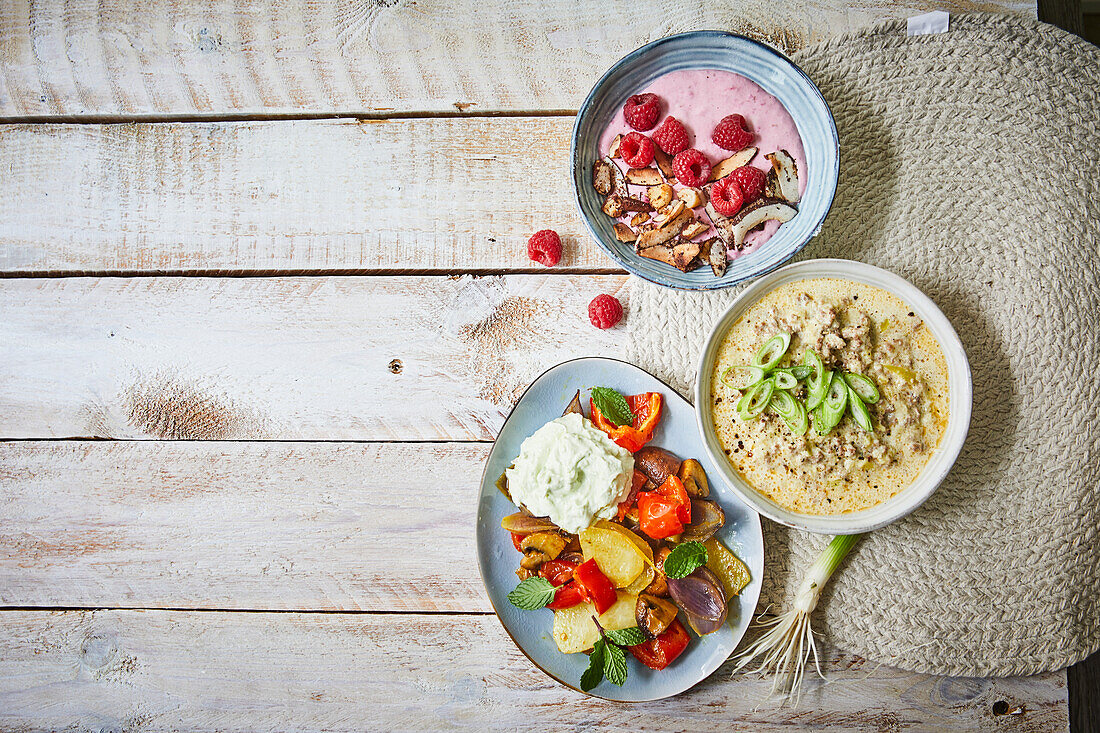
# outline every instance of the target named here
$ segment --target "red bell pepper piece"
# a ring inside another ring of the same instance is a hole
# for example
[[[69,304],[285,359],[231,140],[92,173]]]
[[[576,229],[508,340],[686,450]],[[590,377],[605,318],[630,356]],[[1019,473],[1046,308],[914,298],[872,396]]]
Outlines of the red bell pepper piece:
[[[607,434],[614,442],[632,453],[638,450],[651,440],[656,427],[660,419],[664,397],[660,393],[649,392],[641,394],[624,397],[635,416],[631,425],[618,426],[606,419],[590,399],[590,411],[591,419],[595,426]]]
[[[573,579],[573,574],[578,565],[578,563],[567,560],[552,560],[543,563],[539,571],[539,575],[549,581],[555,587],[561,586]]]
[[[617,594],[614,586],[611,582],[600,570],[594,558],[579,565],[573,572],[574,581],[580,586],[585,595],[586,599],[593,603],[598,614],[602,614],[612,606],[617,601]]]
[[[518,552],[523,552],[521,545],[522,541],[526,535],[521,534],[514,532],[510,532],[511,537],[513,545]]]
[[[563,610],[577,605],[585,600],[582,588],[575,582],[570,582],[563,585],[556,590],[554,599],[545,607],[555,610]]]
[[[638,515],[639,529],[653,539],[664,539],[682,533],[684,529],[684,525],[680,518],[682,509],[680,504],[656,492],[642,492],[638,498]]]
[[[683,525],[688,525],[691,521],[691,509],[690,498],[683,484],[679,478],[673,475],[669,475],[661,486],[657,489],[657,493],[678,504],[678,518]]]
[[[679,620],[675,619],[664,632],[654,640],[648,640],[636,646],[628,647],[633,656],[640,662],[649,668],[660,671],[669,666],[686,648],[689,642],[688,633]]]

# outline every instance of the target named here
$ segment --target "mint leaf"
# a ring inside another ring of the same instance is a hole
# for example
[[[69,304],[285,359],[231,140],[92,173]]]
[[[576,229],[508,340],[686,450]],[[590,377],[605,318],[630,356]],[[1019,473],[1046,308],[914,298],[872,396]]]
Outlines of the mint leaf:
[[[592,401],[601,414],[609,421],[617,426],[631,425],[635,417],[623,395],[614,389],[606,387],[593,387],[591,391]]]
[[[622,648],[613,644],[608,644],[605,648],[605,652],[603,662],[603,672],[609,682],[617,686],[621,686],[626,682],[628,672],[625,654]]]
[[[555,589],[549,581],[540,577],[531,577],[521,582],[507,596],[508,600],[515,606],[523,610],[536,610],[544,607],[554,599]]]
[[[646,639],[642,631],[637,626],[625,629],[617,630],[606,630],[605,633],[608,639],[615,644],[626,647],[633,646],[644,643]]]
[[[664,573],[668,578],[677,579],[685,577],[707,562],[707,552],[705,547],[702,543],[695,541],[682,543],[674,548],[666,558],[663,564]]]
[[[580,682],[582,691],[587,692],[595,688],[603,679],[604,675],[605,654],[606,644],[601,638],[595,642],[592,653],[589,657],[589,666],[582,675]]]

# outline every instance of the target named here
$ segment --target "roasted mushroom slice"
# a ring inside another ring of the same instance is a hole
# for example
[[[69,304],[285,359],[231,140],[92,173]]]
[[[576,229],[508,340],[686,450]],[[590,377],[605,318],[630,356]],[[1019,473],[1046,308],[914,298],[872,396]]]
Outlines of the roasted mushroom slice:
[[[524,556],[520,563],[521,567],[531,570],[537,570],[543,563],[557,558],[566,547],[568,543],[566,539],[556,532],[536,532],[523,538],[519,544]]]
[[[663,179],[659,171],[651,167],[649,168],[630,168],[626,174],[626,179],[628,183],[636,185],[647,186],[654,186],[663,183]]]
[[[704,470],[699,462],[694,459],[685,459],[681,464],[678,472],[678,476],[684,485],[687,492],[691,497],[704,498],[709,497],[709,483]]]
[[[638,597],[636,605],[636,620],[639,628],[647,638],[654,639],[666,630],[679,613],[676,604],[666,599],[646,593],[641,593]]]
[[[627,243],[636,241],[637,237],[637,233],[627,225],[621,222],[615,222],[613,227],[617,240],[621,242]]]
[[[670,553],[670,548],[666,545],[657,550],[655,557],[655,573],[653,581],[647,587],[644,592],[649,594],[663,597],[668,596],[667,578],[663,570],[663,563]]]
[[[665,449],[654,446],[645,446],[634,453],[635,468],[643,474],[657,486],[662,485],[669,475],[677,475],[682,461],[673,453]]]
[[[791,203],[797,203],[800,198],[798,182],[798,168],[792,156],[785,150],[780,150],[765,156],[772,164],[772,168],[775,173],[779,191],[782,198]]]
[[[738,168],[748,164],[759,150],[755,147],[750,147],[742,150],[729,157],[718,162],[712,169],[709,179],[711,182],[719,180],[725,177]]]

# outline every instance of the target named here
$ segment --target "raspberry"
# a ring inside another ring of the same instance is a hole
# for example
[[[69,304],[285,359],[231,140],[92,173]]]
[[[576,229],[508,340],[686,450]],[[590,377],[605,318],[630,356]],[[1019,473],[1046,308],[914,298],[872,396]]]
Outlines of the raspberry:
[[[623,309],[620,301],[611,295],[600,294],[591,301],[588,308],[590,321],[598,329],[608,329],[614,326],[622,319]]]
[[[547,229],[536,232],[528,241],[527,250],[529,258],[548,267],[555,266],[560,261],[562,253],[562,244],[559,236],[555,231]]]
[[[669,116],[652,134],[652,140],[661,150],[670,155],[675,155],[689,147],[690,142],[686,131],[681,123],[676,118]]]
[[[621,139],[619,151],[621,159],[633,168],[644,168],[649,166],[654,158],[654,147],[652,141],[643,134],[636,132],[630,132]]]
[[[654,127],[658,119],[660,98],[656,95],[651,93],[630,96],[623,108],[624,119],[630,127],[639,131],[648,131]]]
[[[672,167],[675,176],[682,185],[690,187],[699,187],[706,183],[711,173],[711,164],[703,153],[692,147],[677,154],[673,160]]]
[[[745,118],[737,113],[725,117],[716,125],[712,133],[712,141],[721,148],[731,151],[737,151],[747,147],[753,139],[753,133],[747,130]]]
[[[760,198],[763,194],[766,182],[766,174],[761,170],[755,167],[746,165],[734,170],[729,176],[738,186],[743,196],[743,204],[748,204]]]
[[[732,175],[718,181],[710,189],[710,201],[715,210],[720,214],[727,217],[735,215],[741,208],[744,201],[742,192],[736,181],[732,180]]]

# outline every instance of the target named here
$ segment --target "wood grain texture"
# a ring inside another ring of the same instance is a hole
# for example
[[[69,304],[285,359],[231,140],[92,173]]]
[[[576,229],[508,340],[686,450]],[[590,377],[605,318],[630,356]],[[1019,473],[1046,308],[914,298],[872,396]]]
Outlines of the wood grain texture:
[[[914,0],[902,3],[871,0],[857,4],[800,0],[782,3],[756,0],[720,4],[706,0],[673,0],[656,5],[619,0],[602,3],[527,0],[502,4],[460,0],[338,0],[334,2],[234,0],[216,4],[158,0],[40,2],[13,0],[0,5],[4,42],[0,60],[0,115],[151,115],[211,113],[381,113],[415,111],[575,109],[596,79],[617,59],[650,40],[688,30],[718,28],[743,33],[788,51],[884,18],[904,17],[931,9],[1008,11],[1035,16],[1035,3],[1016,0]]]
[[[473,550],[477,494],[490,443],[403,444],[138,441],[33,441],[0,444],[0,490],[4,518],[0,525],[0,605],[16,607],[86,607],[274,610],[489,611]]]
[[[103,437],[177,439],[428,440],[491,440],[516,399],[534,378],[555,363],[581,356],[623,353],[624,326],[601,332],[588,322],[587,305],[598,292],[615,294],[630,307],[625,276],[580,276],[516,275],[500,277],[152,278],[5,279],[0,286],[0,438]]]
[[[6,730],[85,729],[124,731],[327,730],[516,730],[519,725],[549,730],[678,731],[750,730],[761,731],[818,730],[828,726],[851,731],[1067,731],[1065,674],[995,680],[929,677],[871,665],[858,658],[829,653],[830,685],[815,684],[798,711],[762,702],[771,683],[753,678],[728,679],[729,664],[688,693],[661,702],[630,705],[588,699],[551,681],[519,653],[493,616],[344,615],[106,611],[98,612],[7,612],[0,614],[0,726]],[[991,709],[1000,700],[1024,711],[1017,715],[996,716]]]
[[[371,121],[336,120],[220,123],[96,125],[0,125],[0,272],[239,272],[303,270],[456,271],[543,269],[527,257],[526,240],[537,229],[554,228],[564,237],[562,268],[609,270],[618,266],[593,243],[576,212],[568,170],[572,118],[540,117]]]

